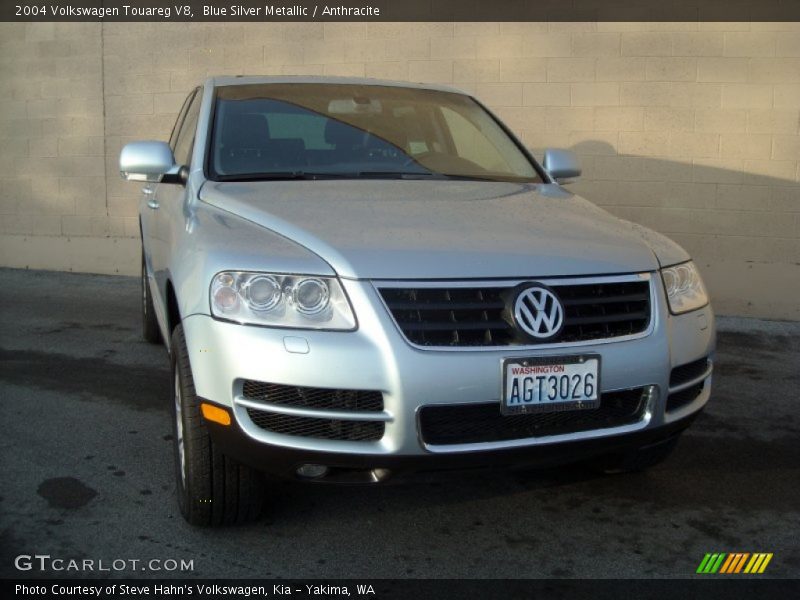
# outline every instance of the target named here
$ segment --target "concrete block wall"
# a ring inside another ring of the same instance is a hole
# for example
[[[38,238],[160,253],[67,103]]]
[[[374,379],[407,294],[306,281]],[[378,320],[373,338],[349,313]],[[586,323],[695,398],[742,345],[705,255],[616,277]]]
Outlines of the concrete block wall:
[[[125,142],[140,138],[166,139],[187,91],[209,74],[316,74],[372,77],[453,84],[474,94],[496,112],[539,154],[546,147],[568,147],[580,154],[585,176],[571,188],[616,214],[672,236],[697,258],[721,313],[800,319],[800,68],[800,23],[588,23],[210,23],[0,24],[0,265],[132,274],[138,269],[137,185],[122,182],[117,173],[118,151]]]

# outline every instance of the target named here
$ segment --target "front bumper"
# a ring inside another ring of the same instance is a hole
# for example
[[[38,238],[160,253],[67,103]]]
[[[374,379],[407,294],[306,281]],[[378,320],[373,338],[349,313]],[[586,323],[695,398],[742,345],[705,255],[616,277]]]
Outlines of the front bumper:
[[[648,427],[631,433],[570,441],[500,449],[488,449],[469,452],[403,455],[399,454],[347,454],[299,449],[283,446],[276,446],[258,441],[246,434],[235,421],[229,428],[212,422],[207,423],[212,438],[223,453],[267,474],[287,479],[304,478],[297,474],[299,468],[306,465],[322,466],[326,468],[323,476],[307,479],[315,482],[364,484],[403,480],[419,473],[505,468],[510,469],[545,468],[574,463],[601,455],[610,454],[667,443],[687,428],[702,409],[660,427]]]
[[[637,443],[638,434],[668,430],[684,423],[707,403],[710,391],[710,374],[697,398],[674,411],[665,411],[671,367],[713,356],[715,337],[712,307],[675,317],[668,312],[658,277],[652,280],[652,323],[648,335],[623,341],[606,341],[573,347],[512,347],[458,351],[422,349],[410,345],[397,327],[371,282],[342,280],[360,324],[355,332],[300,331],[240,325],[216,320],[207,315],[192,315],[183,320],[197,395],[232,410],[235,420],[229,429],[210,426],[213,435],[243,461],[268,471],[277,463],[293,465],[316,455],[326,458],[324,464],[390,468],[396,460],[416,468],[440,464],[447,468],[456,455],[495,457],[491,460],[515,460],[537,446],[541,454],[568,455],[567,446],[589,448],[607,443]],[[650,389],[648,404],[640,421],[625,426],[569,434],[474,444],[426,445],[419,436],[418,411],[424,405],[499,402],[501,379],[500,364],[504,358],[515,357],[571,355],[578,353],[601,354],[601,392],[643,387]],[[346,441],[284,435],[258,428],[235,398],[240,397],[244,379],[285,385],[354,390],[376,390],[383,394],[384,410],[374,417],[385,421],[385,435],[378,441]],[[243,443],[231,442],[238,437]]]

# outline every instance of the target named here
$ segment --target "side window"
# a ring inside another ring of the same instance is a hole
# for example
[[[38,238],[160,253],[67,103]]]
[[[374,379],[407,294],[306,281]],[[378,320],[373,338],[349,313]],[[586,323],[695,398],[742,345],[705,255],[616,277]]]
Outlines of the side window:
[[[182,165],[189,165],[190,163],[199,114],[202,94],[196,92],[188,108],[183,122],[177,135],[173,151],[177,164]]]

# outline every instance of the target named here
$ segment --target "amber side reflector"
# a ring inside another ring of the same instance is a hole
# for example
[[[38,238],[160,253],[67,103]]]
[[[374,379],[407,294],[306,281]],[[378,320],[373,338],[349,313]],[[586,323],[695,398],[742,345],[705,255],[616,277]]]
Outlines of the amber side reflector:
[[[229,412],[226,410],[207,403],[201,403],[201,409],[204,419],[227,426],[231,424],[231,418]]]

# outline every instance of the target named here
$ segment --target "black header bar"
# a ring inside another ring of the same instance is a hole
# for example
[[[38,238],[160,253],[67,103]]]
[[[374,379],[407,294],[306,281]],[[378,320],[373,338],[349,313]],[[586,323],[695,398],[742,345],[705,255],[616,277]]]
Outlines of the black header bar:
[[[800,590],[797,579],[764,579],[743,575],[721,576],[709,575],[686,579],[659,580],[637,579],[572,580],[568,579],[541,580],[399,579],[285,580],[263,580],[141,579],[74,579],[4,580],[1,591],[3,598],[28,598],[65,600],[98,598],[104,600],[123,598],[170,600],[196,599],[200,600],[254,598],[305,600],[333,599],[348,600],[445,600],[449,599],[474,600],[553,600],[585,598],[596,600],[618,600],[622,596],[639,599],[656,600],[723,598],[729,600],[765,598],[797,598]]]
[[[113,21],[186,22],[270,22],[310,21],[333,22],[337,21],[386,22],[503,22],[526,21],[578,22],[582,21],[617,22],[657,22],[742,21],[775,22],[800,21],[800,2],[796,0],[355,0],[340,0],[326,3],[315,0],[296,0],[292,2],[273,2],[265,0],[4,0],[0,4],[0,21],[15,22]]]

